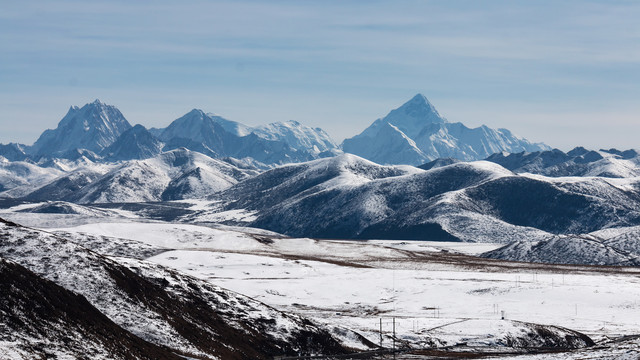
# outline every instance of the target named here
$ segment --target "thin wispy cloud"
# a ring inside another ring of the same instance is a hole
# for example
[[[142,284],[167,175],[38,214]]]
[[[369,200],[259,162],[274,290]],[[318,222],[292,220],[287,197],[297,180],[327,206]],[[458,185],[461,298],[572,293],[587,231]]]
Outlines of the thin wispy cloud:
[[[178,4],[173,2],[68,1],[54,2],[37,1],[7,4],[0,15],[0,80],[0,121],[21,115],[13,104],[25,104],[39,121],[31,135],[3,132],[0,141],[33,142],[40,127],[53,127],[61,115],[42,99],[56,93],[64,107],[110,96],[116,106],[130,109],[137,118],[131,120],[151,127],[167,123],[183,109],[199,107],[251,124],[294,119],[327,129],[337,139],[351,136],[417,92],[427,95],[448,119],[511,129],[534,140],[543,141],[547,132],[521,113],[558,113],[558,120],[568,106],[578,112],[607,108],[624,109],[627,118],[640,111],[637,105],[640,61],[640,5],[633,2],[587,1],[455,1],[401,1],[395,2],[325,1],[319,2],[191,1]],[[613,141],[592,135],[579,139],[570,138],[550,145],[567,148],[577,145],[600,146]],[[155,97],[171,98],[177,109],[168,109],[165,102],[156,106],[165,110],[166,116],[142,107],[153,105]],[[630,137],[619,146],[637,146]],[[243,105],[248,96],[254,97],[251,105]]]

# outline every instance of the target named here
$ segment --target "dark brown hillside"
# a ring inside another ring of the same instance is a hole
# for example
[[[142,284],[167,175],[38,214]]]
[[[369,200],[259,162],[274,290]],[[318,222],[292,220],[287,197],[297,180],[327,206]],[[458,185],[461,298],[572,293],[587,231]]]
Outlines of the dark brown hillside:
[[[83,296],[75,294],[39,276],[17,264],[0,259],[0,341],[19,342],[18,348],[34,358],[49,358],[55,354],[67,354],[86,359],[98,354],[107,355],[111,358],[124,359],[134,357],[142,359],[181,359],[170,350],[145,341],[118,326],[91,305]]]

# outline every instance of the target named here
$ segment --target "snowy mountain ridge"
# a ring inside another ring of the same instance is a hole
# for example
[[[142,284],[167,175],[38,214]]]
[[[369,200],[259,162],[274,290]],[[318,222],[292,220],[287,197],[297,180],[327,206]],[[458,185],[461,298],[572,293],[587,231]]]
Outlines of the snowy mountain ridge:
[[[325,132],[320,129],[312,129],[297,122],[275,123],[261,127],[251,128],[247,126],[198,109],[194,109],[182,117],[177,119],[164,129],[156,129],[159,139],[165,142],[164,151],[180,147],[185,147],[213,157],[231,157],[239,159],[250,158],[264,164],[279,164],[306,161],[320,157],[333,155],[330,150],[338,151],[336,145]]]
[[[605,228],[640,225],[640,179],[574,178],[550,178],[542,176],[518,175],[499,165],[488,161],[461,162],[426,170],[405,166],[382,166],[350,154],[337,157],[281,167],[259,174],[211,196],[218,204],[211,212],[243,211],[254,215],[243,220],[229,219],[228,224],[242,224],[266,229],[292,236],[305,236],[325,238],[372,238],[468,241],[477,242],[509,242],[521,237],[540,241],[554,234],[587,233]],[[199,216],[208,217],[206,212],[188,219],[196,222]]]
[[[73,193],[68,193],[59,198],[46,200],[60,200],[83,203],[142,202],[151,201],[174,200],[188,198],[202,198],[214,192],[222,190],[250,176],[255,175],[255,171],[239,169],[225,162],[182,148],[159,154],[155,157],[143,160],[134,160],[126,162],[104,174],[88,182]],[[53,193],[52,189],[48,189],[48,193]]]
[[[293,148],[299,151],[310,151],[316,154],[329,151],[338,151],[338,146],[325,131],[320,128],[312,128],[294,120],[290,120],[283,122],[278,122],[252,127],[233,121],[224,118],[215,114],[209,113],[209,116],[226,130],[238,136],[245,136],[253,133],[261,138],[274,141],[285,141]]]
[[[312,128],[295,121],[274,123],[253,128],[195,108],[165,128],[146,129],[141,125],[131,126],[119,110],[113,106],[96,100],[82,107],[72,106],[55,129],[46,130],[32,146],[17,144],[0,144],[0,155],[10,161],[29,161],[41,163],[62,158],[76,160],[84,156],[92,161],[109,162],[150,158],[162,152],[184,147],[217,158],[232,157],[249,162],[256,162],[259,167],[264,168],[284,163],[307,161],[321,157],[332,156],[340,152],[337,145],[326,132],[319,128]]]
[[[490,156],[485,160],[499,164],[517,173],[529,173],[555,177],[570,176],[624,178],[640,177],[640,154],[633,149],[622,151],[614,149],[594,151],[581,147],[577,147],[566,153],[556,149],[544,151],[513,153],[497,153]]]
[[[381,164],[403,164],[418,165],[439,158],[451,157],[466,161],[483,159],[494,153],[546,150],[551,148],[541,143],[532,143],[525,139],[516,136],[506,129],[492,129],[484,125],[477,128],[469,128],[461,123],[450,123],[442,117],[425,96],[418,94],[407,102],[384,117],[377,120],[360,134],[343,141],[342,146],[343,151],[355,154]]]
[[[493,130],[485,126],[471,129],[460,123],[449,123],[422,94],[418,94],[402,106],[393,110],[385,117],[377,120],[360,134],[345,140],[339,147],[324,130],[307,126],[293,120],[252,127],[195,108],[165,128],[146,129],[140,125],[133,128],[117,108],[97,100],[82,107],[72,106],[55,129],[45,131],[31,147],[18,144],[0,145],[0,155],[12,161],[30,159],[36,162],[43,158],[61,158],[74,159],[84,156],[94,161],[117,161],[148,158],[165,151],[183,147],[217,158],[230,157],[241,159],[252,159],[268,166],[279,164],[301,162],[339,154],[344,150],[382,164],[404,164],[417,165],[443,157],[452,157],[464,160],[478,160],[502,151],[514,152],[544,150],[548,149],[547,145],[531,143],[515,136],[506,129]]]

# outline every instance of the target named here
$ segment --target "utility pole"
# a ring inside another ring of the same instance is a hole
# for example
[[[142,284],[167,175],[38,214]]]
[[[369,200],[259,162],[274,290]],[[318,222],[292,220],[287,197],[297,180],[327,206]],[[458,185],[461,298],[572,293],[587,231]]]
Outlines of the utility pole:
[[[382,348],[382,343],[383,339],[382,334],[382,318],[380,318],[379,337],[380,335],[380,348]]]
[[[396,330],[395,321],[395,317],[393,317],[393,355],[394,359],[396,358],[396,354],[395,350],[396,348],[395,344],[396,340]]]

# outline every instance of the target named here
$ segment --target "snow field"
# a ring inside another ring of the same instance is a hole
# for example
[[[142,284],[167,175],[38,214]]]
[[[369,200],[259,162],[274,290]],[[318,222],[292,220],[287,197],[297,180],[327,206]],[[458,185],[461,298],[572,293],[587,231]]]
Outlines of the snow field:
[[[491,273],[460,271],[366,269],[341,266],[314,261],[280,259],[255,255],[182,250],[163,253],[148,260],[177,269],[285,310],[301,313],[312,318],[324,319],[328,323],[343,326],[373,334],[377,331],[379,318],[398,317],[399,329],[410,327],[403,336],[413,336],[442,322],[469,319],[498,320],[504,310],[507,319],[566,327],[591,334],[618,335],[637,332],[640,319],[638,315],[640,292],[637,279],[627,276],[518,273]],[[414,331],[413,321],[420,323]]]
[[[496,248],[497,244],[450,243],[399,241],[318,241],[311,239],[257,239],[246,233],[191,225],[148,223],[101,223],[69,228],[63,230],[131,239],[176,250],[167,251],[146,260],[170,267],[250,297],[281,310],[297,313],[333,327],[353,329],[375,343],[379,342],[380,318],[383,322],[383,345],[390,345],[391,319],[395,317],[398,338],[416,347],[435,345],[452,345],[463,342],[481,345],[498,344],[506,335],[522,330],[510,320],[563,327],[583,332],[595,339],[640,333],[640,279],[635,272],[623,273],[607,273],[595,271],[561,272],[540,266],[538,270],[513,268],[506,270],[471,269],[461,264],[431,263],[414,259],[408,254],[452,252],[475,254]],[[504,310],[506,321],[500,319]]]
[[[236,292],[245,294],[274,307],[309,317],[330,327],[355,330],[378,344],[380,319],[383,323],[383,345],[391,346],[391,318],[395,316],[398,339],[418,348],[436,345],[472,344],[478,346],[489,346],[504,343],[504,339],[527,329],[511,319],[543,324],[553,324],[585,332],[594,339],[637,333],[637,281],[633,274],[605,274],[601,272],[554,273],[542,266],[540,271],[518,269],[516,264],[505,271],[473,270],[461,264],[425,261],[414,256],[422,254],[443,254],[447,252],[478,254],[496,248],[499,244],[453,243],[380,240],[364,241],[318,241],[311,239],[279,239],[277,235],[252,229],[221,226],[214,228],[183,224],[118,222],[133,219],[110,219],[108,223],[94,223],[63,230],[79,233],[127,239],[175,250],[147,259],[177,269]],[[57,227],[68,222],[60,216]],[[632,233],[637,229],[629,228],[619,233]],[[506,314],[507,321],[500,320],[502,309]]]

